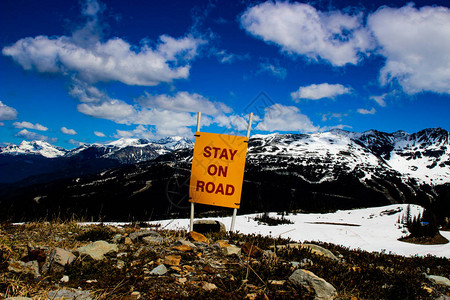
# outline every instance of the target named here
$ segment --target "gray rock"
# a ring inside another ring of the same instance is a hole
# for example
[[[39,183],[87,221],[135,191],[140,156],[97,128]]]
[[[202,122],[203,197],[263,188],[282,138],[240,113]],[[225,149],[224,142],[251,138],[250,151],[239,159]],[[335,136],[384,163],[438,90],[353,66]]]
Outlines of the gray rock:
[[[426,275],[427,278],[434,283],[447,286],[448,287],[450,287],[450,280],[447,278],[443,276],[433,275]]]
[[[104,255],[113,252],[118,252],[118,246],[115,244],[111,244],[105,241],[97,241],[95,242],[79,248],[78,247],[76,251],[81,255],[87,255],[94,259],[95,260],[101,260],[105,258]]]
[[[193,231],[200,233],[217,232],[226,232],[226,228],[224,224],[222,222],[214,220],[195,220],[193,224]]]
[[[64,266],[72,263],[76,258],[76,256],[71,252],[61,248],[54,248],[56,249],[52,252],[53,256],[53,262],[60,264],[62,266]]]
[[[134,232],[129,235],[130,239],[134,242],[140,240],[141,240],[145,237],[147,237],[149,236],[162,238],[160,234],[158,232],[150,230],[139,230],[141,231]]]
[[[116,244],[118,244],[122,242],[124,240],[124,236],[121,234],[117,234],[112,238],[112,242]]]
[[[289,281],[295,286],[299,288],[302,287],[306,289],[315,293],[315,299],[332,299],[336,294],[336,289],[332,285],[308,270],[298,269],[289,277]]]
[[[158,245],[162,244],[164,242],[164,238],[163,238],[160,236],[146,236],[142,238],[142,241],[146,244],[151,246]]]
[[[230,246],[222,248],[222,253],[227,256],[234,255],[234,254],[239,256],[241,253],[241,248],[234,245],[230,245]]]
[[[50,291],[47,296],[49,300],[57,299],[60,300],[92,300],[92,298],[89,291],[76,290],[60,289],[62,290],[58,290]]]
[[[191,242],[187,240],[183,239],[180,239],[176,241],[173,246],[182,245],[186,245],[192,248],[196,248],[196,245],[195,245]]]
[[[290,248],[295,249],[305,248],[310,249],[313,254],[321,255],[331,259],[334,260],[338,261],[339,259],[330,251],[329,250],[317,245],[313,244],[312,244],[290,243],[292,244],[282,245],[277,245],[276,248],[277,250],[288,249]]]
[[[168,269],[164,266],[166,265],[162,264],[158,266],[153,269],[150,273],[150,275],[154,275],[158,276],[166,274],[168,271]]]
[[[8,266],[8,271],[24,274],[30,274],[34,276],[34,278],[38,278],[40,275],[38,262],[35,260],[27,262],[27,263],[20,261],[10,260]]]

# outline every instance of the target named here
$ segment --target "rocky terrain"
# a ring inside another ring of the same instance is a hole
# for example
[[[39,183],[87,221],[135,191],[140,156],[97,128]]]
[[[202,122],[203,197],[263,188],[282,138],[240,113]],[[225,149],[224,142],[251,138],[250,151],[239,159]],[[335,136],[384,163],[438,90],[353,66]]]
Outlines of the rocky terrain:
[[[98,225],[81,225],[75,222],[43,222],[18,225],[3,223],[0,227],[0,299],[157,299],[165,298],[216,299],[437,299],[448,299],[450,295],[450,263],[448,259],[432,257],[407,257],[353,250],[331,244],[307,243],[300,244],[286,239],[221,232],[200,234],[196,232],[172,231],[156,226],[150,227],[144,223],[121,227]]]

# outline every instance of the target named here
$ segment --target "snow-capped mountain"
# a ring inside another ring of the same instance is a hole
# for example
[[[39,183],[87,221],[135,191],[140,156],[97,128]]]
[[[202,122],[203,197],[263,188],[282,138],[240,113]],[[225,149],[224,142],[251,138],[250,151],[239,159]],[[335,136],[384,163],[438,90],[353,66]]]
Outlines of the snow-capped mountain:
[[[47,158],[54,158],[64,156],[68,151],[60,147],[54,146],[46,142],[42,141],[23,141],[18,145],[9,145],[4,147],[0,147],[0,154],[15,155],[40,155]]]
[[[433,185],[438,184],[450,183],[450,155],[449,132],[440,128],[422,130],[414,134],[398,131],[391,134],[372,130],[361,133],[354,133],[342,130],[333,130],[328,132],[309,134],[284,134],[256,135],[249,141],[248,157],[249,163],[265,167],[282,169],[294,165],[302,165],[304,170],[311,169],[307,180],[314,181],[332,180],[343,172],[355,174],[361,181],[385,174],[401,176],[404,181],[412,180]]]

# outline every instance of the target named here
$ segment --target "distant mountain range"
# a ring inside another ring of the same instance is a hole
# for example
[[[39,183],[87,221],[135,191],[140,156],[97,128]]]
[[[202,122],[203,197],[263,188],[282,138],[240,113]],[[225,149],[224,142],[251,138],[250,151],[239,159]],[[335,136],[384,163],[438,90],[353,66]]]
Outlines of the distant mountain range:
[[[186,138],[178,137],[169,137],[159,140],[155,140],[123,138],[108,144],[85,144],[73,150],[68,150],[55,146],[43,141],[24,141],[18,145],[9,145],[4,147],[0,147],[0,168],[4,171],[0,173],[0,183],[13,183],[37,175],[44,175],[43,177],[35,178],[35,183],[64,178],[90,174],[107,168],[116,167],[126,164],[132,164],[141,162],[151,160],[161,155],[166,154],[179,149],[190,148],[194,147],[192,141]]]
[[[450,217],[450,146],[449,132],[439,127],[410,134],[402,131],[387,133],[374,130],[358,133],[341,130],[308,134],[273,134],[252,136],[249,143],[241,206],[241,212],[294,210],[315,211],[326,211],[343,208],[365,207],[398,203],[414,203],[433,207],[444,216]],[[95,144],[82,146],[70,151],[42,142],[24,142],[17,146],[11,145],[0,149],[0,183],[0,198],[10,205],[12,211],[17,211],[18,202],[33,211],[58,209],[76,214],[82,214],[96,219],[101,215],[113,219],[168,217],[173,213],[186,213],[187,203],[188,181],[192,157],[193,144],[189,139],[177,137],[154,141],[135,139],[122,139],[106,145]],[[24,218],[29,213],[21,212]]]

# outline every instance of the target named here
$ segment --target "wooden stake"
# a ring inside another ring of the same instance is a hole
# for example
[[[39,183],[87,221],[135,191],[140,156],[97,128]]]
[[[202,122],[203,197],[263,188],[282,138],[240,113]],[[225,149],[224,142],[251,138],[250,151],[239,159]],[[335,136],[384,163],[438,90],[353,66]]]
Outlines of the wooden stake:
[[[193,227],[194,213],[194,202],[191,202],[190,219],[190,231],[193,231]],[[198,112],[197,117],[197,125],[196,132],[200,132],[201,120],[201,112]]]
[[[234,207],[233,214],[231,224],[230,231],[232,232],[234,231],[236,218],[237,213],[237,209],[235,208]],[[253,113],[250,113],[249,117],[249,121],[247,131],[247,138],[251,137],[250,136],[251,127],[252,123]]]

